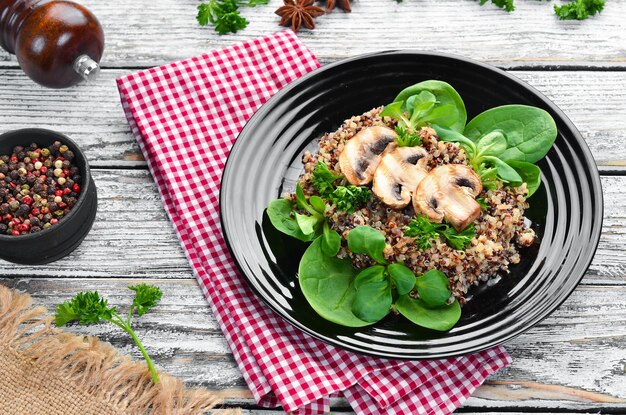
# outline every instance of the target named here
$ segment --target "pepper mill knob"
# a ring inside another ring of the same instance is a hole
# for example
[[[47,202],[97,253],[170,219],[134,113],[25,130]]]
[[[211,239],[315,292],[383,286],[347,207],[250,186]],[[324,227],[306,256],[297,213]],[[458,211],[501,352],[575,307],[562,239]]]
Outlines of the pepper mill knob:
[[[0,0],[0,46],[10,53],[15,53],[22,69],[35,82],[50,88],[63,88],[75,85],[81,81],[93,79],[99,72],[99,63],[104,50],[104,34],[101,26],[96,17],[83,6],[66,0]]]

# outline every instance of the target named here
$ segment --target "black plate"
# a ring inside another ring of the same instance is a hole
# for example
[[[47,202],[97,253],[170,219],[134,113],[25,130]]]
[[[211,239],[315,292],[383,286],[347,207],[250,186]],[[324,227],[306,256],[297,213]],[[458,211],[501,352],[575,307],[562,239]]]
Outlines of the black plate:
[[[494,67],[470,60],[441,54],[391,51],[356,57],[325,66],[299,79],[280,91],[258,110],[242,131],[233,147],[224,170],[220,197],[222,225],[231,253],[250,286],[272,309],[293,325],[321,340],[352,351],[384,357],[420,359],[449,357],[473,352],[499,344],[523,332],[550,314],[570,295],[585,273],[596,250],[601,230],[603,211],[601,184],[595,163],[582,137],[565,114],[540,93],[515,77]],[[421,329],[399,316],[390,316],[372,326],[357,329],[343,327],[324,320],[314,312],[302,295],[297,280],[297,266],[305,245],[274,230],[263,211],[270,201],[295,188],[295,181],[302,171],[301,155],[305,149],[316,150],[317,140],[323,133],[336,130],[344,119],[390,102],[402,88],[427,79],[438,79],[450,83],[460,94],[466,105],[469,119],[486,109],[505,104],[527,104],[545,109],[555,118],[559,132],[555,145],[540,163],[543,185],[531,199],[527,214],[541,239],[539,246],[521,252],[522,262],[496,284],[481,286],[471,292],[472,298],[464,308],[460,322],[446,334]]]

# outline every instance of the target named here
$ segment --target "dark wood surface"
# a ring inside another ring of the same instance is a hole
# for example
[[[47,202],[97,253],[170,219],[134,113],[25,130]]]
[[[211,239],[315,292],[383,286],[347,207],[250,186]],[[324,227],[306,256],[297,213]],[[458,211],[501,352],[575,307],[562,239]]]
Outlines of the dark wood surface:
[[[517,1],[518,10],[511,16],[490,5],[481,7],[473,0],[406,0],[400,5],[392,0],[355,0],[350,16],[338,10],[319,19],[316,32],[303,31],[299,36],[324,64],[360,53],[384,49],[411,48],[456,53],[505,67],[549,97],[572,119],[587,141],[601,170],[605,204],[603,232],[596,258],[579,287],[554,314],[524,334],[506,344],[515,362],[492,377],[468,400],[459,412],[470,414],[587,413],[626,413],[626,176],[626,42],[626,0],[610,0],[601,16],[584,22],[559,22],[552,13],[553,2]],[[79,2],[92,9],[104,26],[107,43],[100,80],[65,90],[45,89],[33,83],[19,69],[13,56],[0,52],[0,132],[32,126],[56,129],[73,137],[89,155],[99,196],[99,210],[94,227],[81,246],[69,257],[45,266],[29,267],[0,262],[0,283],[31,293],[36,301],[51,308],[79,291],[97,289],[115,304],[128,302],[131,292],[124,287],[142,281],[159,285],[165,292],[161,305],[138,321],[138,331],[160,368],[180,377],[188,383],[225,391],[229,404],[245,406],[247,414],[274,415],[282,412],[256,408],[179,245],[122,112],[114,82],[115,78],[131,71],[203,53],[210,49],[278,31],[273,11],[282,1],[271,0],[269,5],[243,11],[252,24],[237,35],[220,36],[195,23],[195,0]],[[105,325],[75,328],[77,332],[97,335],[139,359],[139,353],[122,333]],[[352,413],[346,401],[333,400],[333,411],[343,415]]]

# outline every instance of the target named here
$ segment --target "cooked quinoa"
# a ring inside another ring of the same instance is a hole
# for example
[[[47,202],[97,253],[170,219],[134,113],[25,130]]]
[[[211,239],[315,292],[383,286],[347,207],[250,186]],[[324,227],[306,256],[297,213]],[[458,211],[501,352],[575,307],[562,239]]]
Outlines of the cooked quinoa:
[[[465,303],[465,295],[470,287],[508,270],[510,264],[520,263],[518,248],[532,245],[536,239],[535,232],[524,224],[524,211],[528,206],[525,196],[527,192],[526,184],[516,187],[505,187],[500,184],[493,190],[484,189],[479,196],[484,198],[487,207],[475,221],[476,234],[466,251],[452,249],[443,239],[435,240],[429,249],[422,251],[415,244],[415,238],[404,236],[403,231],[415,215],[412,204],[401,210],[394,210],[385,205],[373,194],[365,206],[351,214],[336,210],[334,205],[328,204],[325,214],[332,229],[340,233],[345,241],[350,230],[359,225],[367,225],[380,231],[386,238],[385,258],[389,261],[403,263],[419,275],[431,269],[438,269],[448,276],[452,293],[461,303]],[[310,182],[312,172],[318,162],[323,161],[334,171],[340,175],[338,160],[345,143],[363,128],[373,126],[386,126],[394,129],[395,123],[391,118],[379,116],[382,106],[346,120],[337,131],[326,134],[321,138],[318,153],[306,152],[303,157],[305,172],[300,178],[300,183],[306,195],[317,194]],[[423,127],[420,132],[423,146],[429,153],[427,171],[444,164],[468,164],[464,150],[458,144],[439,141],[433,128]],[[364,268],[374,264],[367,255],[351,253],[344,245],[339,252],[340,257],[349,256],[356,268]]]

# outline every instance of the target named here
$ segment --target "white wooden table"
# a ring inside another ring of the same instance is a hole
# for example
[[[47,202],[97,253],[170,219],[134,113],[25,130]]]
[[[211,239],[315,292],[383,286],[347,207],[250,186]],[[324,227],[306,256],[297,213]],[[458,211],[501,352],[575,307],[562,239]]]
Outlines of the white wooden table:
[[[410,48],[454,53],[488,62],[510,71],[548,96],[572,119],[587,141],[601,170],[605,202],[603,235],[593,264],[575,292],[553,315],[529,331],[506,344],[514,363],[490,378],[458,412],[475,414],[496,413],[626,413],[626,21],[626,0],[608,0],[604,13],[585,22],[559,22],[552,12],[553,2],[516,0],[518,10],[513,15],[472,0],[405,0],[401,5],[392,0],[354,0],[352,15],[338,10],[319,19],[316,31],[302,31],[299,36],[324,64],[361,53],[385,49]],[[274,11],[283,1],[271,0],[269,5],[242,11],[252,24],[237,35],[219,36],[209,28],[201,28],[195,23],[196,0],[108,0],[83,0],[103,23],[107,44],[99,82],[66,90],[47,90],[33,83],[21,72],[14,57],[0,51],[0,132],[26,127],[45,127],[68,134],[80,144],[90,160],[99,198],[99,210],[93,229],[79,248],[67,258],[45,266],[18,266],[0,261],[0,283],[31,293],[36,301],[51,308],[80,291],[97,289],[115,304],[129,303],[131,293],[125,286],[142,281],[159,285],[166,294],[158,307],[138,321],[138,332],[159,367],[192,384],[225,391],[229,405],[242,405],[249,414],[278,414],[256,407],[184,257],[123,114],[114,81],[123,74],[190,56],[279,30]],[[106,325],[75,329],[108,340],[123,352],[140,358],[138,351],[119,330]],[[333,401],[334,413],[352,414],[346,401]]]

